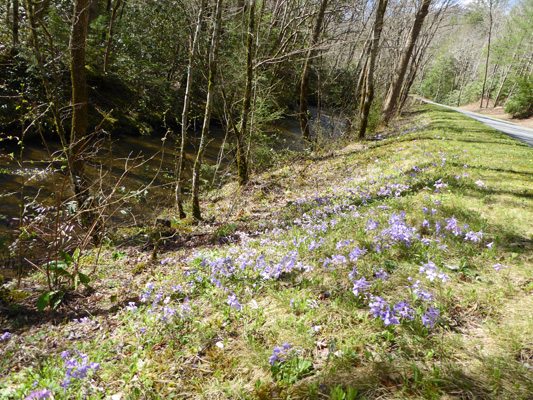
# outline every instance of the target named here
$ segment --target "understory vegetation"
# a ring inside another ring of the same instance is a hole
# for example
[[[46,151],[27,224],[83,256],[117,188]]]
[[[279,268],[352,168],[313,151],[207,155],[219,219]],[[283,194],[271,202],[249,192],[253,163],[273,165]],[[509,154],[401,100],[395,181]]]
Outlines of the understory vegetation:
[[[81,273],[79,287],[65,294],[55,311],[45,303],[41,314],[35,308],[47,280],[40,270],[24,279],[17,291],[14,282],[5,285],[0,323],[0,398],[109,399],[378,399],[390,398],[457,399],[529,399],[533,390],[533,184],[533,154],[531,148],[451,111],[422,105],[370,140],[322,150],[252,178],[245,187],[232,182],[209,194],[204,218],[189,235],[185,221],[173,221],[154,248],[127,240],[64,256],[61,268],[70,275]],[[84,274],[95,277],[84,283]]]

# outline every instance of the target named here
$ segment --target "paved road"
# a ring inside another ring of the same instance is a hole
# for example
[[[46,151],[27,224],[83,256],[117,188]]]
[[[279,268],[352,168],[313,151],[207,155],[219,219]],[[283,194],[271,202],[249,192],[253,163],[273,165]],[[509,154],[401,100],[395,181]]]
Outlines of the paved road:
[[[533,129],[525,127],[506,121],[497,119],[481,114],[471,112],[455,108],[432,102],[428,100],[417,97],[420,101],[453,110],[461,113],[478,121],[479,121],[492,128],[508,135],[515,139],[525,143],[532,147],[533,147]]]

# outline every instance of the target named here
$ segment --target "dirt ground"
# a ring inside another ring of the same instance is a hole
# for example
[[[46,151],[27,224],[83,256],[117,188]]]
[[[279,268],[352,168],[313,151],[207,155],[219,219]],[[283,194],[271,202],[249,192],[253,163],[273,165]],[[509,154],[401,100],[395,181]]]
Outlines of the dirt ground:
[[[489,103],[489,107],[481,109],[479,106],[479,100],[478,102],[463,106],[458,108],[467,111],[474,112],[488,115],[492,117],[500,119],[509,121],[529,128],[533,128],[533,118],[523,119],[519,119],[513,118],[509,115],[505,113],[503,106],[499,106],[494,108],[492,103]]]

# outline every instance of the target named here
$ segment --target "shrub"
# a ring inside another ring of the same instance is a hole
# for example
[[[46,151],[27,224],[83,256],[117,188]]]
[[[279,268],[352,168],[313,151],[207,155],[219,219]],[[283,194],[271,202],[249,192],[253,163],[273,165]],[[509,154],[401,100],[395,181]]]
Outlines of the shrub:
[[[529,77],[525,78],[519,78],[517,81],[518,91],[508,99],[505,104],[505,112],[512,115],[515,118],[527,118],[533,115],[533,79]]]

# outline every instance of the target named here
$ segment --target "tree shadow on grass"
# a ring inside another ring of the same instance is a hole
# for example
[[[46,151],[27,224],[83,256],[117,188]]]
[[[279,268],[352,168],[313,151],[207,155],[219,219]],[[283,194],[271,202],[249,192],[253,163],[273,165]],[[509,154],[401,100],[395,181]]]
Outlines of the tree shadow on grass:
[[[468,165],[468,169],[473,169],[491,171],[499,172],[516,174],[521,175],[528,175],[533,176],[533,172],[522,171],[518,171],[511,169],[507,169],[494,167],[490,167],[479,165]],[[452,166],[459,168],[463,168],[463,165],[453,161],[449,162]]]

